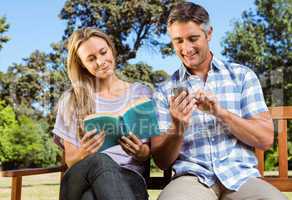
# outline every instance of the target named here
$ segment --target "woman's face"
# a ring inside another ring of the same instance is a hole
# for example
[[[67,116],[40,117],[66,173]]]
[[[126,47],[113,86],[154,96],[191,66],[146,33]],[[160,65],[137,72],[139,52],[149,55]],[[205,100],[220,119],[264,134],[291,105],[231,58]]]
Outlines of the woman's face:
[[[94,76],[100,79],[104,79],[109,77],[114,74],[115,64],[115,59],[112,51],[105,40],[99,37],[94,36],[83,42],[80,46],[77,51],[77,55],[78,55],[84,67]]]

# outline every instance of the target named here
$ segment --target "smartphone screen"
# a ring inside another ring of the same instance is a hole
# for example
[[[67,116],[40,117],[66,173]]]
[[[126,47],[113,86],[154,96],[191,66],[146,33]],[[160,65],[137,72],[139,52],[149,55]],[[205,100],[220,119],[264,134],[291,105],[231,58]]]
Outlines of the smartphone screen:
[[[173,96],[177,96],[175,97],[179,96],[180,93],[184,91],[187,93],[188,96],[189,93],[187,88],[182,86],[180,86],[172,88],[172,92]]]

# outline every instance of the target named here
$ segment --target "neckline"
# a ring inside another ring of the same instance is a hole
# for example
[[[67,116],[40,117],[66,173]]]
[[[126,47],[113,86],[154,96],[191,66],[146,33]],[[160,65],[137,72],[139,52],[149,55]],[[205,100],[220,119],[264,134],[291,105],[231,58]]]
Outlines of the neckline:
[[[123,100],[125,100],[125,96],[130,93],[136,84],[137,83],[130,83],[130,86],[125,90],[123,94],[115,98],[111,99],[103,97],[100,96],[96,94],[96,98],[98,101],[109,102],[117,102]]]

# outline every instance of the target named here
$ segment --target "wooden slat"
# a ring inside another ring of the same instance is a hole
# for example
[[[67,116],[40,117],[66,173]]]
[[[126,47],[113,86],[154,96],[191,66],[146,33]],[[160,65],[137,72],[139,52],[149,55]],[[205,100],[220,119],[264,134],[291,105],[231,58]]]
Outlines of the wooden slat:
[[[21,200],[21,193],[22,181],[22,177],[12,177],[12,183],[11,196],[11,200]]]
[[[282,178],[287,178],[288,176],[288,159],[287,134],[287,120],[279,120],[278,123],[278,136],[279,154],[279,176]]]
[[[264,151],[259,149],[255,149],[255,153],[258,159],[258,168],[260,172],[260,173],[263,177],[264,173]]]
[[[170,182],[172,175],[172,168],[168,168],[168,169],[163,171],[164,179],[165,182],[168,183]]]
[[[60,180],[59,193],[59,200],[62,200],[61,195],[61,186],[62,178],[64,177],[64,173],[66,172],[62,171],[61,170],[60,176]]]
[[[148,181],[147,189],[152,189],[154,190],[159,189],[157,190],[162,189],[168,184],[165,181],[164,177],[150,177]]]
[[[43,168],[32,168],[24,169],[14,170],[0,171],[0,177],[15,177],[24,176],[33,175],[49,173],[64,171],[65,171],[66,167],[64,166],[58,166],[60,167]]]
[[[273,119],[292,119],[292,106],[281,106],[279,107],[269,107],[269,110],[271,115]]]
[[[273,185],[281,191],[284,192],[291,192],[292,190],[292,177],[287,178],[273,177],[264,177],[263,179]]]

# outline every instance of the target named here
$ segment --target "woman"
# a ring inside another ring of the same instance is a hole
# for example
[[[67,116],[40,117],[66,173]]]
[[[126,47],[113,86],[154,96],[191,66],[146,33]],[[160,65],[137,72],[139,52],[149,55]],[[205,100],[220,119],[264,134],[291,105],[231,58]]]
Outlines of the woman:
[[[143,96],[151,97],[151,92],[147,87],[137,83],[131,84],[121,80],[115,75],[116,57],[116,51],[112,42],[108,36],[96,28],[85,28],[75,31],[70,37],[68,43],[68,53],[67,64],[69,79],[71,80],[72,88],[65,92],[59,103],[55,126],[53,132],[58,140],[63,144],[65,152],[65,162],[69,168],[65,174],[61,184],[61,193],[62,199],[74,200],[85,199],[109,200],[120,199],[130,200],[134,199],[141,200],[148,198],[145,182],[142,175],[145,167],[145,162],[149,157],[150,152],[148,143],[140,140],[135,136],[122,137],[119,145],[114,146],[105,150],[100,153],[98,151],[105,139],[105,132],[97,133],[94,131],[83,133],[82,122],[87,115],[110,111],[115,112],[123,109],[127,102]]]

